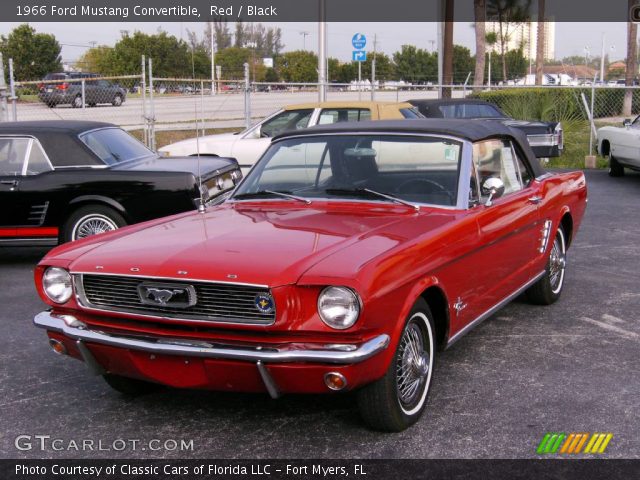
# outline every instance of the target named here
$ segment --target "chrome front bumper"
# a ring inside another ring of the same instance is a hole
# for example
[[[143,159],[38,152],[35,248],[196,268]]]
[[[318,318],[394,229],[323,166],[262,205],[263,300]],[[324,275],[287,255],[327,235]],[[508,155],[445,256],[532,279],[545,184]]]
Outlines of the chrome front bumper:
[[[77,342],[79,346],[85,342],[94,343],[159,354],[201,357],[213,359],[226,359],[252,362],[273,363],[308,362],[348,365],[361,362],[384,350],[389,344],[390,338],[386,333],[360,344],[335,344],[321,345],[311,348],[307,345],[293,344],[276,348],[268,346],[241,346],[220,344],[211,342],[180,339],[123,336],[89,329],[87,325],[70,315],[59,315],[46,311],[35,316],[34,324],[49,331],[62,333]],[[80,348],[83,358],[85,352]]]

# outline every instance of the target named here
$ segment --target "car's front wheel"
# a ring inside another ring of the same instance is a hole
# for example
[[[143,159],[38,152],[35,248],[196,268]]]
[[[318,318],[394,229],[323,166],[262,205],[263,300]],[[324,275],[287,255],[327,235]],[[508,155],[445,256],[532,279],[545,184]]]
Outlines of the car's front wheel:
[[[111,208],[100,205],[89,205],[76,210],[67,220],[63,228],[62,237],[62,242],[68,242],[84,238],[101,233],[114,230],[126,225],[126,220],[117,212]]]
[[[398,432],[407,428],[417,421],[424,410],[431,382],[434,360],[435,349],[433,316],[426,302],[420,299],[414,306],[407,318],[393,359],[385,375],[380,379],[362,388],[358,393],[358,402],[361,414],[366,424],[377,430],[392,432]]]
[[[620,177],[624,175],[624,168],[611,154],[609,157],[609,168],[608,172],[611,177]]]
[[[122,105],[123,101],[123,99],[121,95],[120,94],[116,94],[112,102],[112,105],[117,107]]]
[[[562,227],[558,227],[554,240],[547,262],[544,275],[534,284],[527,290],[527,296],[532,303],[542,305],[549,305],[557,301],[561,294],[564,283],[566,264],[566,239]]]

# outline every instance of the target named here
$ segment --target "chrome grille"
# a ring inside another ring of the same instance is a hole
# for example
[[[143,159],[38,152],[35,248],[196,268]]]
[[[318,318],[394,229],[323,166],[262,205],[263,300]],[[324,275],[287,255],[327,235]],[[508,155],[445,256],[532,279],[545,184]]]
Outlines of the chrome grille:
[[[74,279],[76,291],[81,304],[85,307],[102,310],[187,320],[264,325],[272,324],[275,320],[275,311],[266,314],[256,308],[256,297],[260,295],[270,295],[269,289],[265,287],[178,280],[123,276],[84,274],[75,274]],[[196,301],[194,305],[186,307],[178,307],[155,305],[150,305],[143,303],[138,292],[138,286],[144,283],[163,284],[175,286],[192,286],[196,293]]]

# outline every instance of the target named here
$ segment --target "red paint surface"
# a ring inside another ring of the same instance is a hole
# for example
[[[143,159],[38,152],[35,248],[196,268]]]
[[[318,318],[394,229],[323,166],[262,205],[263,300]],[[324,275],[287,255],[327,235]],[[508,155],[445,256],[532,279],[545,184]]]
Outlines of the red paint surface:
[[[20,238],[54,237],[58,236],[59,229],[56,227],[4,227],[0,229],[0,237],[5,238],[13,237]]]
[[[344,373],[352,389],[382,376],[391,362],[406,316],[425,288],[438,288],[447,300],[447,333],[449,337],[543,270],[552,241],[544,253],[537,252],[544,220],[552,220],[554,232],[566,212],[572,215],[574,236],[578,229],[586,206],[586,185],[582,173],[568,173],[536,181],[524,191],[495,200],[493,207],[478,206],[467,210],[424,208],[417,212],[400,205],[358,202],[314,202],[309,206],[287,201],[267,201],[226,204],[202,214],[195,212],[134,226],[53,249],[41,262],[35,273],[36,285],[43,300],[51,304],[42,293],[40,277],[45,266],[60,266],[75,272],[130,275],[132,267],[139,269],[135,275],[267,285],[272,291],[278,312],[273,326],[241,326],[230,324],[211,324],[208,329],[196,328],[178,320],[149,318],[132,315],[83,311],[72,298],[65,306],[54,306],[54,311],[64,311],[101,330],[259,345],[359,343],[383,332],[391,336],[391,344],[385,351],[358,365],[339,367],[313,364],[267,365],[272,375],[284,392],[327,392],[322,376],[330,370]],[[181,387],[247,391],[265,391],[254,363],[162,356],[151,359],[148,354],[89,344],[97,359],[112,372]],[[327,285],[346,285],[358,291],[364,307],[356,324],[345,331],[334,331],[319,320],[316,303],[320,290]],[[453,306],[460,297],[468,306],[457,315]],[[537,207],[528,199],[536,194],[545,198]],[[187,276],[177,276],[179,270],[188,272]]]

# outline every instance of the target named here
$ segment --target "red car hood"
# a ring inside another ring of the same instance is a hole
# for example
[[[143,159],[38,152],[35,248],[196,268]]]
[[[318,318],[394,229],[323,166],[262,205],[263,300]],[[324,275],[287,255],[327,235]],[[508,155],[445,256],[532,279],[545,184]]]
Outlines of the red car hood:
[[[305,271],[325,258],[342,250],[359,241],[369,240],[365,255],[371,258],[401,243],[407,234],[415,234],[415,223],[423,223],[428,212],[415,213],[403,206],[381,205],[361,203],[333,203],[315,202],[311,205],[297,207],[288,202],[224,204],[203,214],[195,213],[173,218],[145,229],[126,232],[89,250],[79,245],[77,258],[70,263],[70,271],[131,275],[197,279],[266,285],[271,287],[295,283]],[[357,257],[364,255],[362,249]]]

